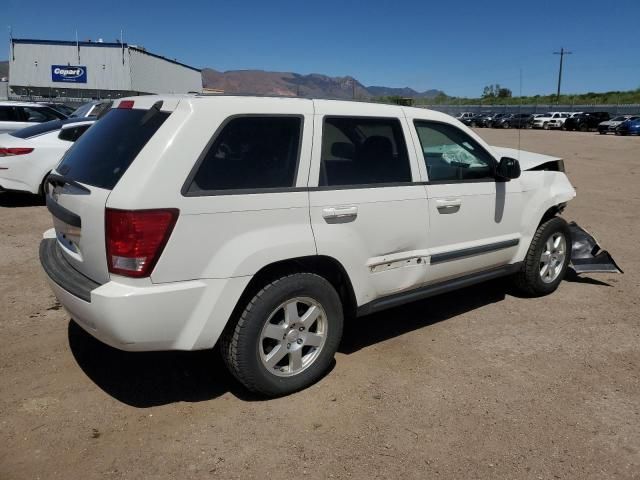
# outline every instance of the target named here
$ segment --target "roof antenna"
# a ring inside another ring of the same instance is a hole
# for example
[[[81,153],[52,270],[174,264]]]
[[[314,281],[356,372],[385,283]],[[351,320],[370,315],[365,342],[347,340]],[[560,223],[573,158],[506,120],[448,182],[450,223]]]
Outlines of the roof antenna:
[[[9,34],[9,41],[10,45],[11,57],[12,61],[15,61],[15,54],[13,46],[13,35],[12,26],[10,25],[8,26]]]

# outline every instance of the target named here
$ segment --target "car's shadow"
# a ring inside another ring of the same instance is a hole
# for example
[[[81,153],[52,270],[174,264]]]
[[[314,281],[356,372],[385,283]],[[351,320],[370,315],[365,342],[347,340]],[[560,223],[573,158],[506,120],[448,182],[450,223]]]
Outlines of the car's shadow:
[[[140,408],[162,405],[180,401],[197,402],[216,398],[228,392],[243,400],[256,401],[264,399],[248,392],[228,373],[217,350],[190,352],[160,352],[138,353],[124,352],[110,347],[96,340],[71,320],[68,329],[68,338],[71,350],[78,364],[90,379],[105,392],[123,403]],[[504,281],[496,280],[461,290],[346,322],[343,339],[338,352],[352,354],[366,347],[445,320],[468,311],[503,300],[510,288]]]
[[[78,364],[89,378],[104,391],[121,402],[136,407],[143,408],[172,403],[180,401],[195,402],[213,399],[229,391],[238,392],[238,396],[248,396],[234,380],[225,368],[217,351],[213,350],[190,352],[126,352],[110,347],[95,339],[74,322],[70,320],[68,328],[68,337],[70,348]]]
[[[13,192],[8,192],[0,192],[0,207],[14,208],[21,207],[44,206],[45,202],[42,196],[25,193]]]
[[[507,293],[512,294],[513,289],[505,278],[491,281],[415,302],[367,316],[353,319],[346,323],[343,336],[339,351],[345,354],[351,354],[371,345],[438,323],[472,310],[504,300]]]

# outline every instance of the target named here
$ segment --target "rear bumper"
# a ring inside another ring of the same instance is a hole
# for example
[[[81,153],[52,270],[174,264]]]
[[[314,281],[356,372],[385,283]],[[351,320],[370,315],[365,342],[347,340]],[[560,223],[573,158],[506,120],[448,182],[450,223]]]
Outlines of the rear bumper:
[[[134,286],[126,283],[128,279],[115,280],[99,285],[77,272],[63,257],[55,239],[43,239],[40,249],[40,259],[54,294],[76,322],[90,334],[110,346],[128,351],[181,350],[195,350],[213,347],[227,322],[237,301],[251,277],[198,280],[160,284],[149,283],[142,286]]]

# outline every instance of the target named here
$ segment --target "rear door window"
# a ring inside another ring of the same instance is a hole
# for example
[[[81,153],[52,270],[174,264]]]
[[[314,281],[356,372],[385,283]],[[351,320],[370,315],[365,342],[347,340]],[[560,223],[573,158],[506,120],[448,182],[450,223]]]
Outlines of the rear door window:
[[[49,108],[44,108],[22,107],[24,117],[26,122],[33,122],[40,123],[48,121],[57,119],[66,118],[64,115]]]
[[[297,116],[246,116],[229,119],[195,167],[193,176],[188,179],[183,194],[188,195],[207,195],[219,193],[246,192],[253,192],[266,189],[289,188],[295,186],[302,128],[302,118]]]
[[[0,106],[0,121],[19,121],[15,107],[7,106]]]
[[[68,152],[57,169],[59,173],[77,182],[109,190],[114,187],[142,149],[171,114],[153,108],[149,110],[131,109],[112,109],[98,122],[81,137]]]
[[[406,144],[400,121],[395,118],[333,117],[327,117],[324,122],[322,138],[322,147],[319,186],[372,185],[411,182],[412,180]]]

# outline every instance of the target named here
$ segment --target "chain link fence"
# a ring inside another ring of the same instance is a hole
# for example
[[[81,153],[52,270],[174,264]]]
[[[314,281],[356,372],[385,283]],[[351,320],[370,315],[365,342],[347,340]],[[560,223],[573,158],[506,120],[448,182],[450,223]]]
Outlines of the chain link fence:
[[[607,112],[612,116],[630,114],[640,114],[640,104],[606,104],[588,105],[566,104],[504,105],[440,105],[415,105],[422,108],[426,108],[446,113],[455,116],[463,112],[482,113],[528,113],[532,114],[536,113],[555,112]]]

